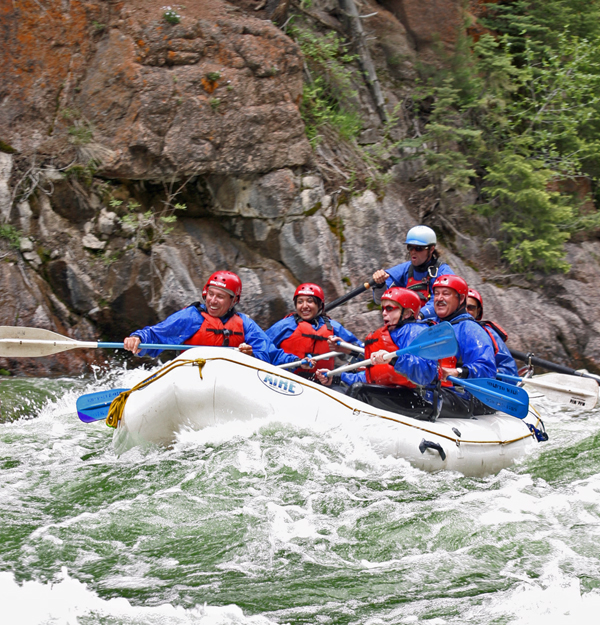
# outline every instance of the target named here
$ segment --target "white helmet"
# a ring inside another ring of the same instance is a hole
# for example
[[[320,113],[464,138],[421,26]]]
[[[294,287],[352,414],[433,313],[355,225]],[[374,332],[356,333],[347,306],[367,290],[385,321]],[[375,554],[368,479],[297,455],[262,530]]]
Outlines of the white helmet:
[[[424,225],[419,225],[410,229],[407,234],[406,241],[406,245],[418,245],[423,246],[436,245],[437,241],[435,232],[430,228]]]

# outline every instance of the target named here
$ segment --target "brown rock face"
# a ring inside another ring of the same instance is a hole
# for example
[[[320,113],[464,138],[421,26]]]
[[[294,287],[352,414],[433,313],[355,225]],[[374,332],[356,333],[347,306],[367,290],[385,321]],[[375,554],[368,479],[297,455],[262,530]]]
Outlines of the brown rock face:
[[[461,28],[463,11],[463,5],[462,0],[378,0],[378,2],[396,16],[406,29],[413,41],[416,49],[420,52],[430,47],[438,41],[451,48],[454,44]]]
[[[102,161],[101,173],[110,177],[148,179],[211,173],[249,174],[305,164],[311,153],[298,110],[302,89],[302,61],[298,47],[271,23],[251,18],[225,18],[227,4],[214,0],[204,5],[223,5],[218,19],[200,2],[187,3],[179,24],[170,24],[162,18],[162,7],[154,2],[107,3],[99,0],[63,2],[52,0],[44,4],[25,1],[3,15],[6,26],[2,49],[7,68],[0,89],[0,133],[5,141],[21,152],[60,155],[66,164],[75,153],[80,162]]]

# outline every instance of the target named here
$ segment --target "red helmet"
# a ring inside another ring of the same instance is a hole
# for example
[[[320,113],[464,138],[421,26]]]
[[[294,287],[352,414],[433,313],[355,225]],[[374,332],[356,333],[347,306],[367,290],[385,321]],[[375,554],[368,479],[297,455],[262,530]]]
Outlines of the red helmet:
[[[312,296],[319,299],[322,307],[324,305],[325,301],[324,293],[321,287],[313,283],[303,283],[297,287],[293,297],[294,303],[299,295],[303,295]]]
[[[483,315],[483,303],[482,298],[478,291],[474,290],[476,289],[469,288],[468,291],[468,297],[474,298],[479,304],[480,308],[480,309],[479,313],[475,320],[481,320]]]
[[[438,277],[435,281],[432,287],[433,290],[437,287],[447,287],[453,289],[460,295],[464,295],[466,299],[468,291],[468,286],[465,280],[458,276],[450,274],[446,274]]]
[[[209,278],[203,289],[202,295],[205,300],[209,286],[213,286],[219,288],[227,292],[233,297],[233,306],[240,300],[242,289],[242,283],[238,275],[229,271],[216,271]]]
[[[418,294],[414,291],[405,288],[395,287],[391,287],[384,292],[380,300],[390,300],[396,302],[404,309],[409,309],[413,311],[415,318],[418,316],[421,306],[421,300]]]

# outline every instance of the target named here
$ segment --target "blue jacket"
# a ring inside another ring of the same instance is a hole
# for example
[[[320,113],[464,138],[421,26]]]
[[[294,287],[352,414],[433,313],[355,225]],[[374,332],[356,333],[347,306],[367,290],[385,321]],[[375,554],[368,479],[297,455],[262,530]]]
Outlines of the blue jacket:
[[[497,373],[510,375],[514,376],[518,376],[518,369],[515,361],[505,343],[496,331],[488,326],[487,328],[494,338],[498,347],[498,351],[495,355],[495,358]]]
[[[493,344],[487,332],[475,321],[471,315],[466,312],[452,319],[452,324],[458,343],[458,351],[456,356],[459,366],[468,370],[467,379],[480,378],[496,378],[496,364]],[[460,392],[453,388],[454,392],[466,398],[471,397],[467,391]],[[437,379],[437,368],[431,379],[431,384],[435,383]],[[435,316],[434,321],[439,322],[444,321]]]
[[[196,306],[190,306],[173,314],[154,326],[148,326],[132,333],[132,336],[138,336],[142,343],[171,344],[181,344],[194,335],[204,322],[204,318]],[[281,350],[277,350],[265,333],[252,319],[243,313],[237,313],[243,321],[244,341],[252,347],[254,356],[265,362],[271,362],[271,358],[276,357],[282,358],[281,362],[293,362],[296,358],[291,358]],[[139,355],[146,355],[154,357],[160,354],[162,350],[156,349],[154,350],[142,350]],[[229,314],[221,318],[222,323],[226,322],[230,316]],[[206,311],[205,307],[201,304],[200,309]]]
[[[431,371],[434,370],[437,374],[437,362],[428,360],[411,354],[404,354],[396,359],[394,367],[396,371],[418,385],[425,385],[429,383]],[[389,333],[398,350],[409,346],[418,335],[429,327],[427,324],[419,322],[412,322],[395,328]],[[345,372],[341,374],[341,378],[344,383],[351,385],[357,382],[366,382],[366,372],[355,373]]]
[[[405,288],[408,282],[409,272],[412,263],[408,261],[385,270],[390,276],[386,281],[386,288],[394,286]],[[438,276],[445,275],[454,275],[453,271],[446,263],[440,263],[436,277],[429,278],[429,289],[430,295],[433,295],[432,286]],[[435,313],[433,307],[433,297],[431,297],[427,303],[421,309],[421,313],[425,319],[435,317]],[[413,279],[417,280],[421,280],[427,275],[427,271],[423,272],[414,271]],[[374,290],[374,301],[379,304],[375,295]]]
[[[289,338],[297,328],[297,324],[294,314],[284,318],[274,324],[266,330],[266,334],[272,342],[275,348],[278,348],[285,339]],[[351,343],[362,347],[363,345],[351,332],[346,329],[337,321],[330,319],[330,321],[334,334],[345,342]],[[310,323],[314,326],[315,330],[319,330],[325,323],[323,318],[320,314],[317,318],[313,319]],[[271,362],[276,365],[286,362],[291,362],[298,359],[295,355],[292,360],[278,360],[281,356],[275,353],[274,358]],[[283,350],[278,349],[278,352],[283,352]]]

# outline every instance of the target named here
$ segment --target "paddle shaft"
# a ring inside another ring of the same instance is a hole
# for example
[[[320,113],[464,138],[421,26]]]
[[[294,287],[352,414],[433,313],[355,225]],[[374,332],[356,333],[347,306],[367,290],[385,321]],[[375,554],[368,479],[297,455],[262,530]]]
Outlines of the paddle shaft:
[[[297,367],[307,363],[311,360],[317,361],[343,355],[343,352],[338,352],[332,351],[327,353],[312,357],[308,356],[306,358],[289,363],[286,363],[281,365],[277,365],[279,368],[286,369]]]
[[[327,312],[348,301],[359,295],[376,284],[375,280],[371,279],[367,282],[365,282],[360,286],[355,289],[331,302],[324,307],[324,312]]]
[[[587,377],[595,380],[600,384],[600,377],[593,374],[580,372],[568,367],[542,359],[536,357],[516,350],[510,350],[511,355],[517,360],[532,364],[554,372],[583,377]]]
[[[65,350],[79,348],[93,348],[124,349],[124,343],[80,341],[65,338],[65,340],[49,340],[21,339],[17,338],[11,339],[0,339],[0,344],[8,346],[48,346],[63,347]],[[182,345],[160,344],[140,344],[138,349],[157,349],[186,350],[198,346],[196,345]]]
[[[364,348],[340,340],[336,342],[339,347],[348,349],[357,353],[364,354]]]

